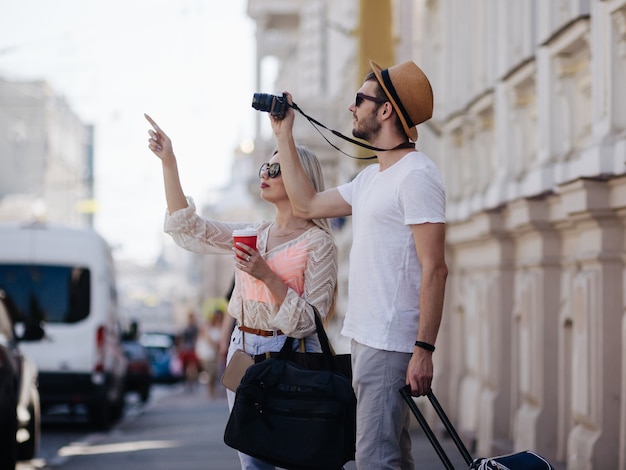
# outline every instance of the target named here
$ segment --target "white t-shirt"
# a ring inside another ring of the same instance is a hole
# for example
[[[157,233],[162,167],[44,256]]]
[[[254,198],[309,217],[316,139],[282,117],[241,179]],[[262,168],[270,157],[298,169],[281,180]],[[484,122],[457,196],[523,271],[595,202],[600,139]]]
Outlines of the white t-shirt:
[[[348,308],[342,330],[342,334],[370,347],[389,351],[412,352],[418,329],[420,288],[422,271],[417,255],[410,224],[445,223],[445,193],[439,172],[434,164],[425,154],[416,151],[408,154],[386,170],[381,172],[378,164],[371,165],[358,174],[354,180],[338,187],[339,194],[352,206],[352,219],[353,239],[350,257],[349,291]]]

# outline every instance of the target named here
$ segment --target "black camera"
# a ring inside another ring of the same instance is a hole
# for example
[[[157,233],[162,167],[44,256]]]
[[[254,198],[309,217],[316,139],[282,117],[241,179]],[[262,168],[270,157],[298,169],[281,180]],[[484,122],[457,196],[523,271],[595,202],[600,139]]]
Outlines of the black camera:
[[[279,96],[263,93],[253,93],[252,107],[257,110],[270,113],[273,116],[280,120],[284,119],[289,104],[286,95]]]

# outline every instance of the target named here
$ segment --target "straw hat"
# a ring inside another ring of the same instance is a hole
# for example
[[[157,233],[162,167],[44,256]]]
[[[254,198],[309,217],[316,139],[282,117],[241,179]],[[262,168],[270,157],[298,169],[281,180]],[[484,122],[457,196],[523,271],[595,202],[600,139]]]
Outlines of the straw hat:
[[[407,136],[413,141],[417,141],[417,130],[415,126],[426,121],[431,118],[433,110],[433,94],[429,80],[419,67],[414,62],[409,61],[384,69],[371,60],[370,65],[380,85],[389,99],[398,115]]]

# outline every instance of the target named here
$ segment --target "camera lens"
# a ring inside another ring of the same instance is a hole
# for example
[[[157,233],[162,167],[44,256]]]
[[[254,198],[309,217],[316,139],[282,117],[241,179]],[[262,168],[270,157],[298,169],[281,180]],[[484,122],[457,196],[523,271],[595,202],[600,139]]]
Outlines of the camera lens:
[[[272,108],[272,104],[274,97],[273,95],[264,93],[253,93],[252,107],[257,110],[266,112],[270,112]]]

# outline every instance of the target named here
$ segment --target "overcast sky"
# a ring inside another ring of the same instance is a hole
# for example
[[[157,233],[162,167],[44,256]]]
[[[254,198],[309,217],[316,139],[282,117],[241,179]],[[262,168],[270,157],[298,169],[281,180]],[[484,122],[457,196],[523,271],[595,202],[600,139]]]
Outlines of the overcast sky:
[[[66,97],[71,107],[83,122],[95,125],[96,198],[99,205],[95,226],[115,248],[118,258],[149,261],[155,258],[163,241],[162,225],[165,206],[159,160],[147,150],[148,125],[142,114],[149,113],[173,139],[185,192],[204,202],[211,191],[227,183],[230,171],[232,150],[243,140],[253,138],[253,110],[250,105],[255,83],[253,42],[254,24],[245,14],[246,0],[0,0],[0,77],[10,80],[46,80],[58,94]]]

